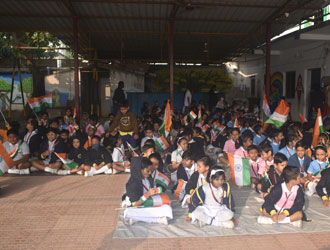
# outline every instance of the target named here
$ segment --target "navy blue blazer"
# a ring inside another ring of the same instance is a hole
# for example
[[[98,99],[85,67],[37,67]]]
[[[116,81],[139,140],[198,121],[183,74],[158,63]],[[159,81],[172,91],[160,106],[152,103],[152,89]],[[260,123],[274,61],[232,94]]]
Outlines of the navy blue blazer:
[[[300,165],[297,154],[295,154],[291,156],[288,161],[288,165],[292,166],[296,166],[296,167],[300,168]],[[303,166],[304,172],[307,172],[307,170],[309,166],[312,161],[311,160],[307,154],[306,153],[304,157]]]

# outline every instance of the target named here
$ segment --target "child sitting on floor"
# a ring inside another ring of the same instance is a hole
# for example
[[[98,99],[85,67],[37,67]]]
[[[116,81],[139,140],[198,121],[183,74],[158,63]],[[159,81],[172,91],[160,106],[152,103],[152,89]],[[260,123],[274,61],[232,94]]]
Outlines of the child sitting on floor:
[[[316,160],[312,161],[309,166],[307,171],[307,175],[305,185],[305,190],[306,188],[305,194],[309,196],[311,196],[315,193],[315,189],[317,185],[317,183],[321,178],[321,172],[327,167],[329,163],[327,157],[327,149],[323,144],[321,145],[317,145],[315,148],[315,152]]]
[[[274,165],[270,167],[269,171],[265,172],[264,174],[264,178],[261,179],[260,184],[258,184],[258,190],[264,193],[264,197],[266,197],[272,188],[278,184],[280,184],[284,181],[282,175],[283,170],[287,165],[288,161],[285,155],[281,153],[277,153],[274,158]]]
[[[208,183],[205,184],[197,189],[191,198],[191,201],[189,205],[189,218],[191,218],[191,222],[194,223],[199,222],[199,226],[201,227],[206,224],[226,228],[233,228],[234,226],[233,218],[234,214],[234,201],[232,195],[230,191],[230,186],[228,182],[226,182],[225,173],[222,168],[217,167],[212,169],[208,175]]]
[[[112,174],[112,158],[110,154],[104,147],[100,145],[100,137],[96,136],[92,136],[92,145],[87,151],[86,155],[82,169],[85,170],[85,176],[87,177],[103,173],[108,174]]]
[[[284,154],[287,158],[288,159],[295,154],[295,148],[297,141],[297,137],[294,135],[287,135],[286,140],[286,146],[279,150],[279,152]]]
[[[247,158],[249,157],[248,152],[247,150],[250,145],[252,145],[253,135],[251,131],[250,130],[246,130],[239,138],[240,146],[235,152],[235,155],[242,157]]]
[[[9,155],[14,162],[15,164],[12,168],[8,169],[8,173],[15,174],[19,174],[21,175],[30,173],[29,168],[32,165],[29,161],[30,152],[29,147],[26,142],[23,141],[19,139],[19,135],[17,131],[13,129],[11,129],[7,131],[7,136],[8,140],[7,141],[3,143],[3,145]]]
[[[330,189],[330,169],[327,169],[321,172],[321,178],[316,187],[317,194],[319,195],[322,200],[323,205],[326,207],[330,206],[329,205]]]
[[[273,165],[274,161],[273,153],[273,149],[270,144],[266,142],[267,143],[265,143],[259,147],[261,152],[261,155],[259,167],[259,172],[258,172],[263,178],[265,172],[269,171],[271,165]]]
[[[293,166],[287,166],[283,171],[284,182],[280,185],[275,186],[270,192],[270,194],[265,198],[265,202],[262,206],[262,212],[263,216],[258,216],[258,223],[261,224],[285,223],[289,223],[296,227],[302,227],[302,220],[304,216],[303,211],[304,204],[305,202],[304,197],[304,193],[300,185],[300,173],[299,169]]]
[[[130,163],[127,159],[126,155],[125,154],[124,146],[123,146],[121,137],[117,136],[118,137],[112,138],[113,143],[111,145],[113,149],[112,157],[113,163],[113,174],[115,174],[119,172],[130,172]]]
[[[259,153],[258,148],[256,145],[250,145],[247,149],[248,155],[250,159],[249,158],[250,168],[250,172],[251,186],[253,189],[257,187],[257,186],[260,182],[259,167],[259,162],[260,158],[258,156]]]
[[[149,159],[152,163],[153,168],[153,172],[151,173],[151,177],[157,187],[161,186],[163,191],[165,191],[167,189],[170,182],[170,180],[165,174],[160,172],[158,168],[162,160],[160,154],[156,152],[156,153],[151,154],[149,157]]]
[[[126,193],[123,197],[124,199],[122,205],[127,207],[124,212],[124,220],[129,222],[130,225],[138,221],[150,223],[168,224],[168,219],[173,219],[172,209],[170,205],[170,200],[168,196],[164,194],[159,194],[162,193],[161,188],[156,188],[152,179],[153,178],[149,178],[153,170],[152,163],[148,158],[132,158],[132,164],[131,175],[126,185]]]

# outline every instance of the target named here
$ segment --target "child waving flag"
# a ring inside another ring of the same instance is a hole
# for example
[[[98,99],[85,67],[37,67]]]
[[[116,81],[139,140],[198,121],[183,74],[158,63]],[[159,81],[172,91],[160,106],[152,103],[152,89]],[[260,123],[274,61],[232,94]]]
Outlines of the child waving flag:
[[[33,111],[37,113],[46,108],[51,108],[52,106],[52,93],[50,93],[48,94],[43,96],[32,98],[27,101]]]

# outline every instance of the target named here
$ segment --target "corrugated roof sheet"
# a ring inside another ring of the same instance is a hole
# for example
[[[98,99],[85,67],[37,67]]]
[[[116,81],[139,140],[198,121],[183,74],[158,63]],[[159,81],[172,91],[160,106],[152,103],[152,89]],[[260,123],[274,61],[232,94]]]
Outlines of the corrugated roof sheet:
[[[208,56],[209,60],[219,61],[223,57],[239,51],[244,48],[252,48],[265,42],[265,30],[259,26],[277,11],[281,14],[273,20],[272,31],[273,36],[281,32],[296,23],[302,18],[311,15],[314,7],[320,8],[327,4],[322,0],[311,0],[304,8],[295,6],[298,1],[291,1],[290,5],[283,6],[288,0],[228,0],[224,1],[212,0],[187,0],[182,2],[170,0],[160,0],[151,2],[150,0],[133,1],[127,0],[123,1],[99,0],[77,0],[67,1],[68,5],[59,0],[1,0],[0,5],[0,31],[45,30],[56,33],[60,39],[71,45],[73,37],[71,32],[72,28],[72,14],[76,14],[79,19],[79,40],[81,46],[88,46],[88,36],[91,40],[91,46],[99,50],[98,56],[102,58],[120,58],[158,60],[167,59],[167,24],[176,2],[178,7],[175,16],[176,20],[174,25],[175,37],[174,51],[176,60],[205,60]],[[208,45],[209,54],[203,52],[206,41]],[[284,17],[284,12],[291,12],[289,17]]]

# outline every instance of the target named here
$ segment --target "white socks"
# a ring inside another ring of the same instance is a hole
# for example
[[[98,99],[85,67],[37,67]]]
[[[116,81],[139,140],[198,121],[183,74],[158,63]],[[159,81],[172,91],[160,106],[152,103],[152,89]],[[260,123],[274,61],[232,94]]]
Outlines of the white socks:
[[[8,169],[8,173],[11,174],[23,175],[27,175],[30,174],[30,170],[28,169]]]
[[[54,169],[47,167],[45,167],[44,171],[47,172],[54,174],[56,174],[58,170],[59,169]]]

